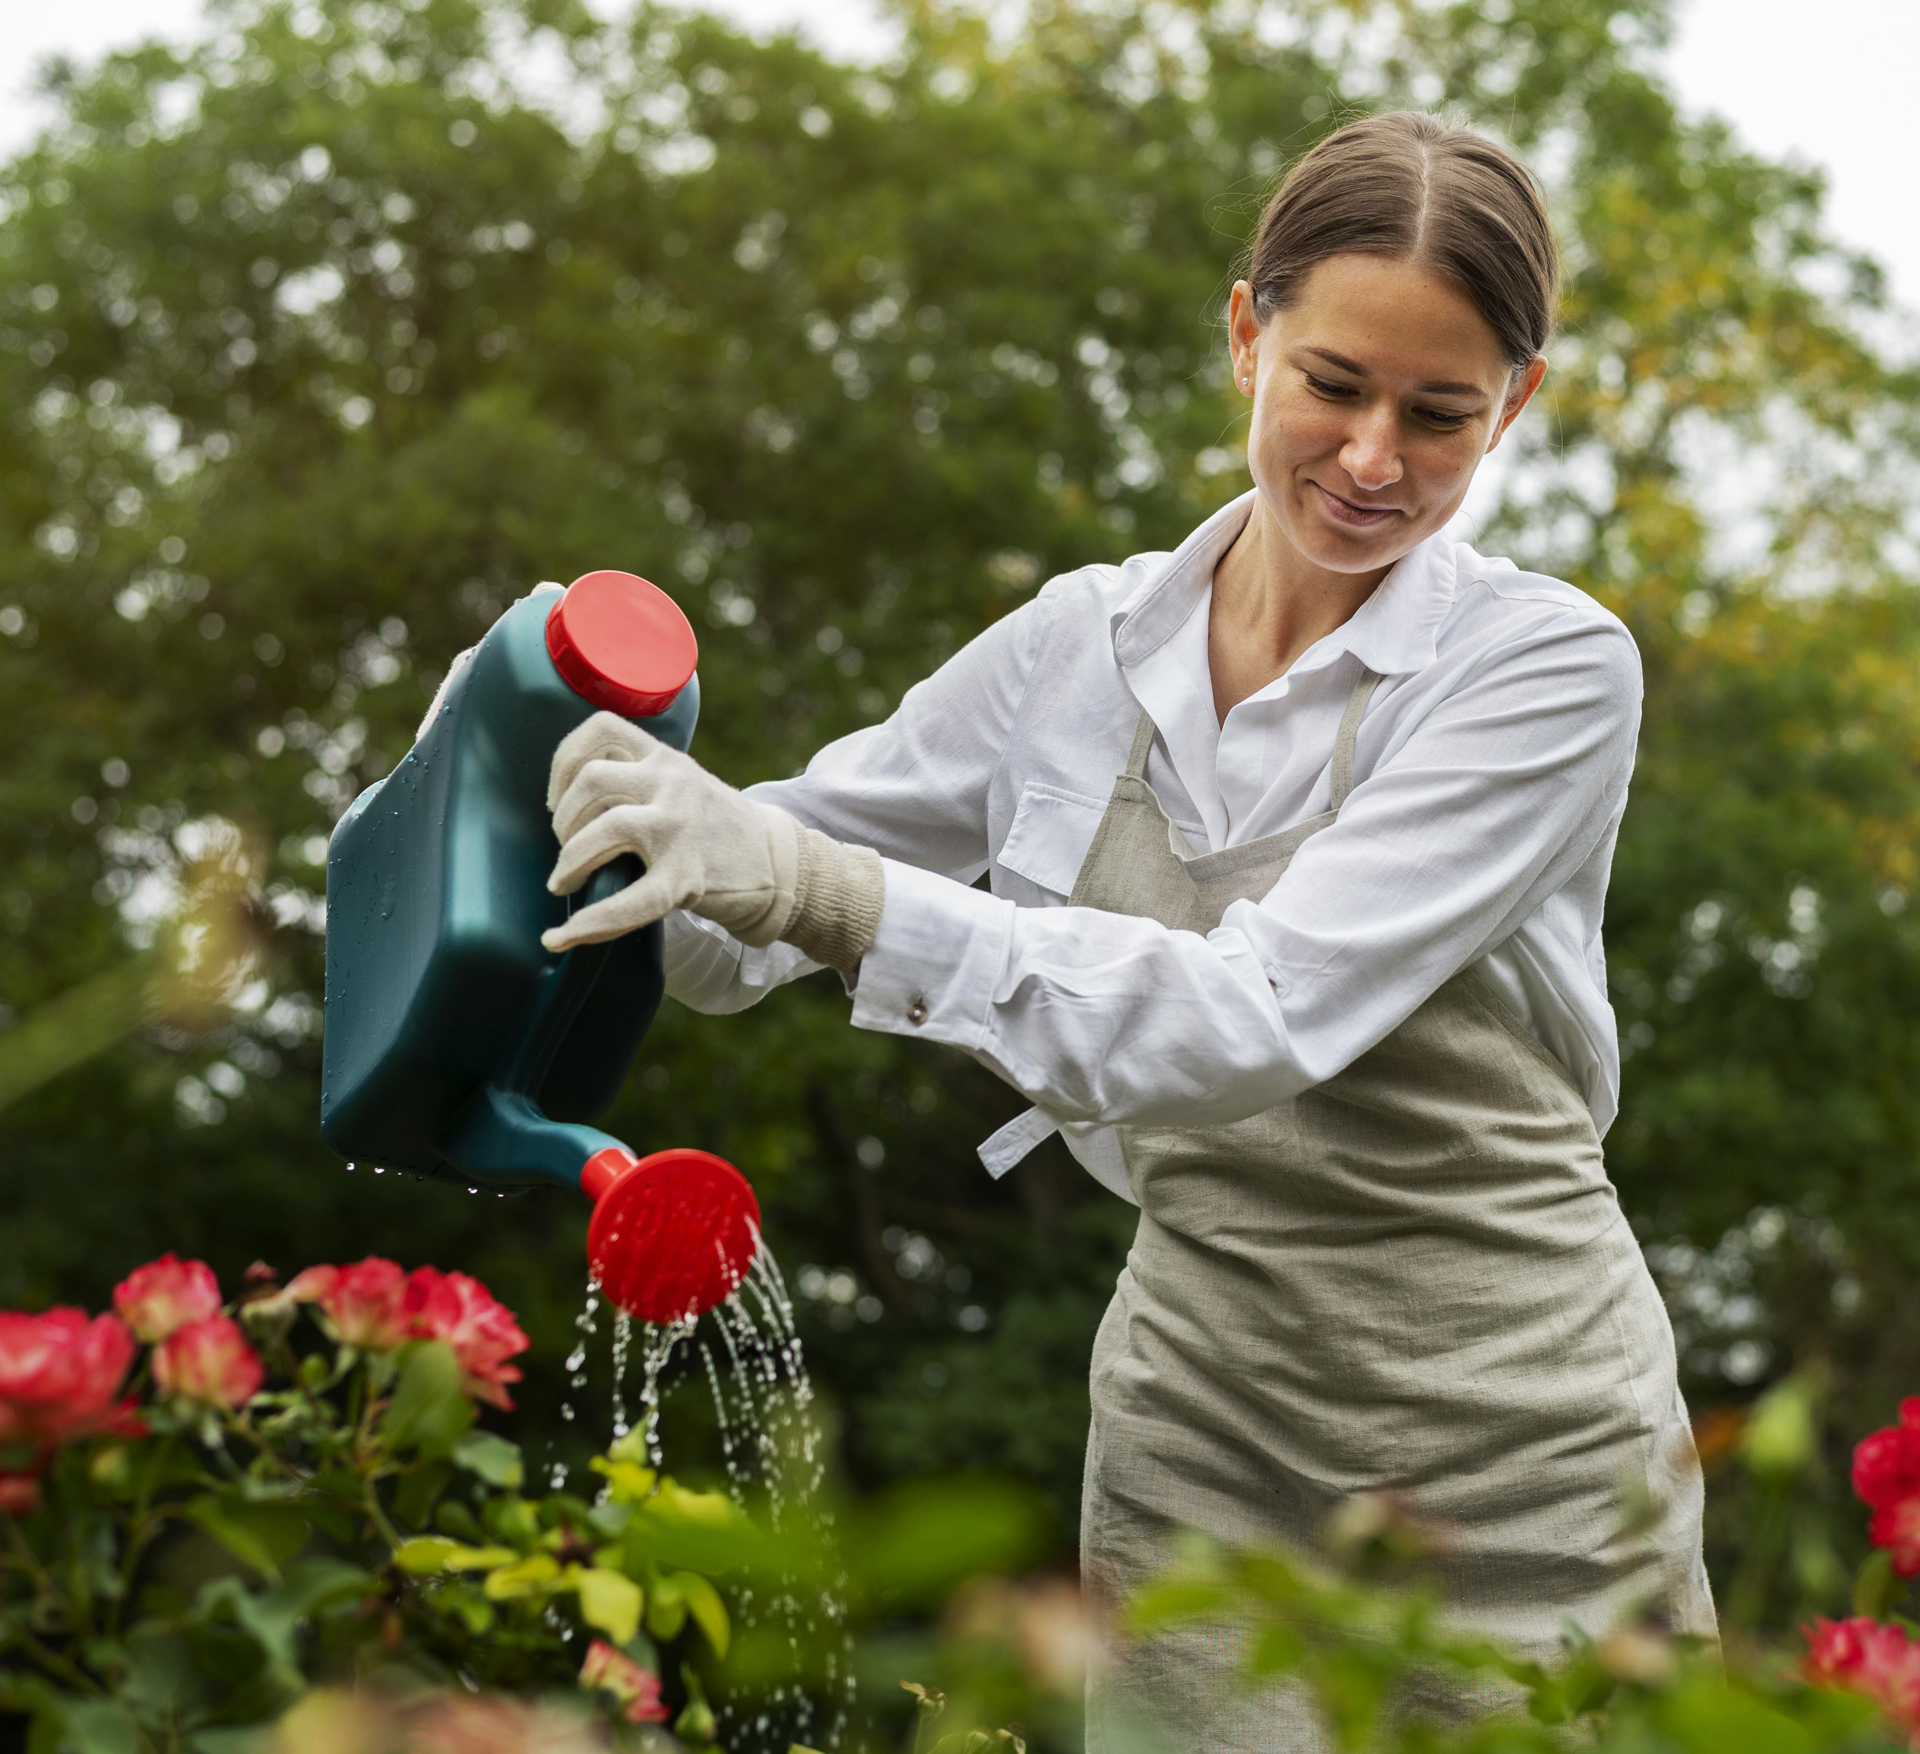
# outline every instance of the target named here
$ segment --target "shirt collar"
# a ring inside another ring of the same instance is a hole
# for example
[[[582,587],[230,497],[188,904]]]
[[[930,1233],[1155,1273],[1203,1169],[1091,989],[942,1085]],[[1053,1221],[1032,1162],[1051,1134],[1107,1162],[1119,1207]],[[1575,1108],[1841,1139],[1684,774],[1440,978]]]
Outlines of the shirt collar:
[[[1435,533],[1402,558],[1349,620],[1304,653],[1295,668],[1317,669],[1349,650],[1369,669],[1383,675],[1415,673],[1435,661],[1438,632],[1452,606],[1457,585],[1457,564],[1453,545],[1443,533]],[[1251,490],[1227,504],[1196,528],[1158,570],[1150,574],[1109,619],[1116,660],[1123,669],[1132,667],[1158,649],[1181,626],[1210,588],[1214,569],[1248,523],[1257,490]]]

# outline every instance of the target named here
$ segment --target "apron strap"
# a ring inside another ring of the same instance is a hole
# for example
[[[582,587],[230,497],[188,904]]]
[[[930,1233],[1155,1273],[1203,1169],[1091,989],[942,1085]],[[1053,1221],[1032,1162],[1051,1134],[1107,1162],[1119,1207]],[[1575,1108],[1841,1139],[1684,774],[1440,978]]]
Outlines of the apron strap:
[[[1155,735],[1155,727],[1149,713],[1143,711],[1139,720],[1129,754],[1125,772],[1129,777],[1144,779],[1145,764]]]
[[[1380,675],[1364,668],[1351,693],[1336,737],[1331,768],[1331,809],[1337,813],[1352,790],[1353,759],[1358,729],[1367,704],[1381,679]]]

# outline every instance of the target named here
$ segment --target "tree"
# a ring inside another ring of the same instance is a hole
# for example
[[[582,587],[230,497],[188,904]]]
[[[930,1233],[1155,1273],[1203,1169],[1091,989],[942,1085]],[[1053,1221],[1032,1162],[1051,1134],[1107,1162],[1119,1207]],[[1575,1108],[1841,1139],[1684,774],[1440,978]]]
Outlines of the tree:
[[[142,49],[62,85],[63,119],[6,173],[0,342],[10,453],[0,504],[0,684],[27,736],[0,782],[4,1000],[22,1014],[122,959],[198,850],[254,847],[272,946],[231,1024],[149,1032],[7,1111],[0,1300],[93,1296],[131,1259],[173,1245],[234,1271],[298,1233],[309,1253],[379,1249],[479,1271],[518,1308],[550,1361],[576,1310],[583,1208],[536,1196],[516,1207],[343,1171],[316,1138],[319,858],[332,816],[398,757],[444,663],[535,580],[625,564],[674,589],[703,633],[701,757],[737,783],[795,769],[823,740],[884,714],[906,686],[1057,570],[1173,542],[1245,482],[1217,315],[1233,258],[1277,169],[1354,108],[1443,101],[1500,126],[1547,171],[1570,264],[1565,333],[1485,545],[1579,582],[1629,620],[1649,668],[1647,729],[1608,922],[1618,1005],[1633,1058],[1610,1161],[1643,1238],[1709,1247],[1757,1208],[1781,1207],[1780,1237],[1744,1269],[1782,1282],[1765,1307],[1713,1305],[1705,1254],[1665,1253],[1700,1393],[1729,1395],[1823,1347],[1875,1398],[1838,1416],[1860,1430],[1913,1375],[1899,1329],[1920,1247],[1899,1202],[1919,1116],[1907,1029],[1920,968],[1910,915],[1918,753],[1908,677],[1920,625],[1901,494],[1915,457],[1915,379],[1875,351],[1878,274],[1822,237],[1817,183],[1679,116],[1657,73],[1664,0],[1039,7],[1005,40],[970,11],[914,5],[898,64],[863,70],[652,6],[610,25],[558,0],[242,3],[183,56]],[[995,1188],[970,1154],[1017,1100],[970,1064],[846,1029],[838,988],[818,980],[724,1023],[666,1012],[610,1124],[638,1145],[704,1144],[754,1177],[860,1474],[991,1457],[1076,1495],[1087,1346],[1131,1224],[1054,1146]],[[528,1417],[547,1421],[564,1386],[551,1364]]]

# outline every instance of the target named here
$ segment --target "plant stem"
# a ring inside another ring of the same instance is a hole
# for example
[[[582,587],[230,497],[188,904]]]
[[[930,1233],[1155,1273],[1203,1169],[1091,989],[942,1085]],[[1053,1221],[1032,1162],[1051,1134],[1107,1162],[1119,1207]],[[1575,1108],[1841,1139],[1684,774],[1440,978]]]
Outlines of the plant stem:
[[[90,1694],[101,1694],[107,1690],[77,1665],[42,1642],[35,1634],[23,1630],[18,1635],[21,1647],[26,1650],[43,1669],[81,1691]]]

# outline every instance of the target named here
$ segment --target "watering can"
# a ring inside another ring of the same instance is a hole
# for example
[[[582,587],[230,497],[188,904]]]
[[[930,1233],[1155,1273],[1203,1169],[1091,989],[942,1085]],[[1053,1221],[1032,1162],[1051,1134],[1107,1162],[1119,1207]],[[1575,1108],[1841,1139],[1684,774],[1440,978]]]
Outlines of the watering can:
[[[394,772],[359,795],[333,831],[328,858],[322,1139],[341,1156],[499,1192],[557,1182],[580,1189],[596,1203],[588,1234],[589,1267],[610,1299],[643,1319],[663,1322],[701,1313],[734,1291],[757,1249],[758,1202],[737,1169],[706,1152],[676,1148],[642,1157],[591,1124],[612,1103],[659,1005],[664,985],[661,925],[556,955],[542,948],[541,933],[641,874],[632,856],[609,863],[574,897],[554,897],[545,885],[559,849],[545,800],[553,749],[566,734],[598,710],[616,711],[680,751],[689,747],[698,711],[697,642],[685,616],[663,591],[633,574],[605,570],[522,597],[498,619],[447,689],[443,703]]]

